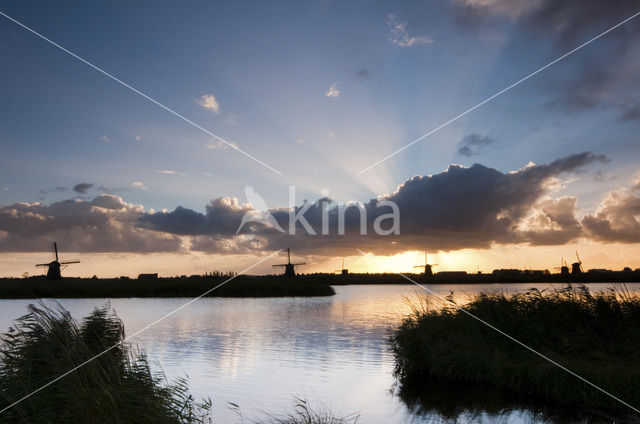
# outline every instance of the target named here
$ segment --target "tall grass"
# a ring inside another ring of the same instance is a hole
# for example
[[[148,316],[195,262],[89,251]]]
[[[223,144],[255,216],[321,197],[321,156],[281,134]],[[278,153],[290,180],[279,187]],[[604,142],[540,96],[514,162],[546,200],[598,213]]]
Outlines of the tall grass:
[[[346,416],[338,416],[326,409],[315,407],[311,407],[306,399],[295,397],[289,412],[282,414],[274,414],[268,413],[266,418],[253,421],[256,424],[357,424],[359,418],[358,414],[350,414]]]
[[[121,343],[106,353],[0,414],[0,423],[168,423],[211,423],[210,401],[199,403],[189,394],[186,381],[181,379],[169,384],[161,374],[152,374],[146,356],[127,344],[122,344],[124,333],[122,322],[106,308],[97,309],[80,324],[74,321],[68,312],[59,307],[55,309],[40,304],[29,306],[29,313],[16,321],[10,332],[3,336],[0,351],[0,388],[4,401],[0,408],[10,405],[113,345]]]
[[[482,293],[474,296],[464,309],[632,405],[640,408],[640,298],[621,286],[599,293],[592,293],[585,287],[569,287],[543,292],[534,289],[510,296],[500,292]],[[428,301],[423,301],[392,335],[391,343],[396,362],[396,373],[404,387],[415,391],[435,380],[443,380],[455,384],[474,384],[524,395],[526,399],[540,399],[560,405],[571,405],[614,412],[625,415],[632,410],[453,307],[436,308]]]

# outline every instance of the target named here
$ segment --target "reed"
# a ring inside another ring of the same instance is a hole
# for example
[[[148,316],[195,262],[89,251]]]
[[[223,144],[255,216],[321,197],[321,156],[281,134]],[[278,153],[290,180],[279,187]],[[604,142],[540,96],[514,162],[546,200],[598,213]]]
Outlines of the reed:
[[[585,287],[569,287],[542,292],[536,289],[509,296],[503,292],[480,293],[463,306],[465,310],[517,339],[631,405],[640,406],[640,298],[621,285],[599,293],[592,293]],[[396,359],[395,371],[403,387],[415,391],[435,380],[480,385],[523,395],[528,399],[539,399],[559,405],[572,405],[627,415],[632,410],[452,306],[438,307],[424,298],[394,332],[391,338],[391,346]]]
[[[49,423],[54,422],[77,423],[174,423],[186,424],[211,422],[210,401],[196,402],[188,391],[186,379],[181,379],[168,383],[161,373],[152,373],[145,355],[123,341],[125,336],[122,322],[105,307],[96,310],[79,324],[60,306],[54,309],[42,304],[30,305],[28,314],[18,319],[8,333],[3,336],[0,351],[0,388],[4,402],[2,408],[16,402],[108,348],[115,346],[102,355],[1,413],[0,423]]]

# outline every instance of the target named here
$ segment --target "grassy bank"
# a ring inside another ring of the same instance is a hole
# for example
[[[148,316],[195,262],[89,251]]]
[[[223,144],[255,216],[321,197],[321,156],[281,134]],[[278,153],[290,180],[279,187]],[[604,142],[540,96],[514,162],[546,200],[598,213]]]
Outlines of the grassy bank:
[[[396,371],[404,390],[415,393],[428,386],[433,381],[447,381],[451,384],[472,384],[522,395],[525,399],[560,405],[569,405],[636,418],[632,410],[455,308],[438,309],[425,300],[401,325],[393,334],[391,342],[396,361]],[[592,294],[586,288],[569,288],[542,293],[536,290],[511,296],[500,293],[485,293],[477,295],[463,308],[612,394],[637,407],[640,405],[640,297],[621,289]]]
[[[143,280],[123,278],[107,279],[66,278],[58,281],[48,280],[41,278],[13,279],[0,279],[0,298],[107,298],[130,297],[195,297],[226,281],[227,277],[199,277],[161,278],[150,280]],[[290,279],[272,276],[260,277],[238,276],[207,295],[213,297],[273,297],[296,296],[330,296],[336,293],[326,282],[300,279]]]
[[[97,424],[125,423],[148,424],[197,424],[212,423],[212,404],[211,400],[195,401],[190,393],[185,378],[169,383],[161,372],[152,373],[145,354],[124,341],[124,328],[122,322],[106,308],[97,309],[79,325],[63,308],[51,309],[41,304],[29,307],[29,313],[16,321],[12,329],[2,337],[0,349],[0,410],[19,402],[0,413],[0,423],[17,423],[38,424],[42,423]],[[281,424],[339,424],[356,423],[357,417],[337,417],[328,412],[318,412],[309,407],[304,400],[297,400],[289,414],[271,415],[253,422]],[[115,345],[110,350],[90,362],[86,361]],[[74,371],[43,388],[70,370]]]

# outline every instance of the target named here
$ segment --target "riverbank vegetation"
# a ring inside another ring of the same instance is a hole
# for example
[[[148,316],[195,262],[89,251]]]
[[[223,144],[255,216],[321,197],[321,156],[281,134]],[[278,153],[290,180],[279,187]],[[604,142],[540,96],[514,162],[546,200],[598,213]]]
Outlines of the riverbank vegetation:
[[[0,423],[38,423],[100,424],[123,423],[150,424],[201,424],[213,422],[212,402],[208,399],[197,402],[189,392],[186,378],[169,383],[161,372],[152,372],[145,354],[126,341],[123,324],[107,307],[97,309],[79,324],[61,307],[54,309],[42,304],[29,306],[29,313],[16,321],[10,331],[2,336],[0,350]],[[269,415],[255,423],[294,424],[340,424],[355,423],[358,417],[352,416],[341,418],[326,412],[319,412],[309,407],[305,400],[298,399],[290,413],[282,415]]]
[[[626,419],[637,418],[634,411],[453,306],[436,305],[426,298],[393,334],[391,341],[396,363],[396,372],[405,393],[415,393],[432,386],[433,381],[444,381],[453,386],[473,385],[514,394],[527,401],[569,405],[600,412],[602,416],[620,415]],[[477,294],[463,306],[465,310],[567,368],[606,391],[634,406],[640,405],[640,298],[621,286],[599,293],[592,293],[585,287],[569,287],[543,292],[533,289],[512,296],[501,292]]]
[[[145,355],[124,342],[124,329],[121,321],[106,308],[97,309],[79,325],[62,309],[53,310],[41,304],[29,306],[29,313],[17,320],[9,332],[3,336],[0,351],[0,390],[3,401],[2,410],[15,402],[19,402],[0,413],[0,423],[125,423],[129,422],[171,424],[211,423],[211,401],[196,402],[187,390],[186,380],[181,379],[169,384],[160,373],[152,373]],[[33,392],[113,346],[110,350],[39,391]]]
[[[233,278],[222,276],[202,276],[142,279],[119,278],[113,279],[83,278],[65,278],[61,280],[47,280],[43,278],[11,279],[0,279],[0,298],[111,298],[134,297],[197,297],[218,285],[224,284],[209,293],[207,297],[274,297],[297,296],[330,296],[335,294],[333,288],[324,281],[282,277],[276,276],[255,277],[239,275]]]

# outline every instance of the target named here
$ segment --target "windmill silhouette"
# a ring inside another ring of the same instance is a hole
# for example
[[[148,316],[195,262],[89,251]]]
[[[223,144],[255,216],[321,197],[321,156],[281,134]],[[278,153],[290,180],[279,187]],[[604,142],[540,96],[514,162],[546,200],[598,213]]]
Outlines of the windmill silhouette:
[[[568,275],[569,273],[569,269],[563,257],[561,257],[561,265],[560,267],[556,267],[553,269],[558,270],[559,270],[561,275]]]
[[[341,272],[341,275],[344,276],[348,275],[348,269],[345,268],[344,263],[344,258],[342,258],[342,268],[338,270],[333,271],[336,272]]]
[[[576,252],[577,262],[572,263],[571,275],[572,274],[580,274],[583,272],[582,267],[582,262],[578,254],[577,250],[576,249],[575,254]]]
[[[289,277],[295,277],[295,266],[305,265],[307,263],[291,263],[290,256],[290,250],[288,247],[287,250],[288,262],[285,264],[277,264],[272,266],[275,267],[284,267],[284,276]]]
[[[60,262],[58,255],[57,243],[55,241],[53,244],[53,248],[55,255],[55,260],[49,263],[36,264],[36,267],[47,267],[46,279],[55,280],[62,280],[61,270],[67,267],[69,264],[80,263],[80,261],[76,260]]]
[[[432,268],[438,265],[439,264],[430,264],[428,263],[427,252],[425,252],[425,264],[423,265],[417,265],[413,267],[416,268],[424,268],[424,275],[427,277],[433,277],[433,272]]]
[[[253,222],[257,222],[269,227],[273,227],[279,231],[284,233],[285,231],[280,225],[269,211],[269,208],[263,198],[250,186],[245,186],[245,194],[247,201],[253,205],[254,209],[245,213],[236,232],[237,235],[246,223]]]

